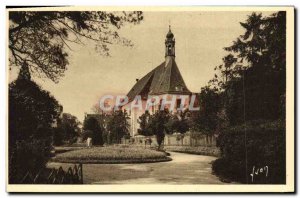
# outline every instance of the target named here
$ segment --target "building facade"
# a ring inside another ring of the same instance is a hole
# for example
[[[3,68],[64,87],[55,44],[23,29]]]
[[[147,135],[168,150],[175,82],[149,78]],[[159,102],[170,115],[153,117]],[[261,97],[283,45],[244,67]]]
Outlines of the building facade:
[[[125,109],[129,109],[128,112],[130,119],[130,135],[133,137],[138,135],[139,124],[138,121],[139,117],[145,112],[147,104],[147,99],[152,98],[159,99],[159,103],[150,107],[148,110],[150,114],[152,114],[159,109],[162,100],[167,98],[167,101],[175,100],[174,105],[166,104],[165,105],[169,110],[171,112],[176,112],[179,107],[183,109],[188,108],[191,99],[192,93],[187,87],[185,83],[178,67],[175,60],[175,38],[169,26],[169,30],[166,36],[165,43],[165,60],[159,65],[140,79],[137,79],[136,83],[128,93],[127,96],[130,102],[121,108]],[[128,108],[135,102],[135,98],[141,98],[143,109],[136,109]]]

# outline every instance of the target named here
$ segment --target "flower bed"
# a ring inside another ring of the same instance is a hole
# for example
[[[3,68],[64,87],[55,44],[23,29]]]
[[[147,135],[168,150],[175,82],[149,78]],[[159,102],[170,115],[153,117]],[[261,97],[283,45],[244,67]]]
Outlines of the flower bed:
[[[167,157],[166,153],[148,149],[133,147],[124,148],[117,146],[109,146],[107,147],[100,147],[86,148],[78,150],[74,150],[56,155],[52,160],[56,162],[71,163],[138,163],[153,162],[170,161],[171,159]]]

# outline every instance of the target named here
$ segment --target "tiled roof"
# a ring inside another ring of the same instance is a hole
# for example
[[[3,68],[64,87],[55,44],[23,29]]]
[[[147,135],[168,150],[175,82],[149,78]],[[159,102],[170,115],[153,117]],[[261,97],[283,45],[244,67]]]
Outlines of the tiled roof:
[[[138,81],[129,92],[127,95],[130,101],[133,100],[136,95],[141,95],[142,97],[146,97],[149,95],[173,94],[182,94],[187,95],[191,93],[186,86],[184,81],[178,68],[174,57],[167,57],[165,62],[164,62],[151,71]]]

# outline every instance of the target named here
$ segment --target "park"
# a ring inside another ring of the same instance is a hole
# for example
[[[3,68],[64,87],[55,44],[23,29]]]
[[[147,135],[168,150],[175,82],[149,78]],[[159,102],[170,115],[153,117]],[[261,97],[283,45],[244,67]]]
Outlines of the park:
[[[48,11],[44,12],[18,11],[10,11],[9,16],[9,36],[8,49],[9,53],[8,114],[8,180],[10,184],[227,184],[286,184],[286,12],[236,12],[231,14],[220,12],[195,12],[188,14],[169,12],[156,13],[137,11],[120,12],[88,11]],[[101,97],[123,95],[127,99],[110,103]],[[167,22],[170,17],[175,25]],[[213,25],[217,18],[220,24]]]

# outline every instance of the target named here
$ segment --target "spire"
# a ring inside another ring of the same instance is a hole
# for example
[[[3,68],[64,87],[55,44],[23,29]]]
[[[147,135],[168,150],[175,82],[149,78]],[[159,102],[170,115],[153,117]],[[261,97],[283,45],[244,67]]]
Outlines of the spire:
[[[171,26],[169,24],[169,30],[166,36],[165,45],[165,57],[170,56],[175,57],[175,40],[174,35],[171,30]]]

